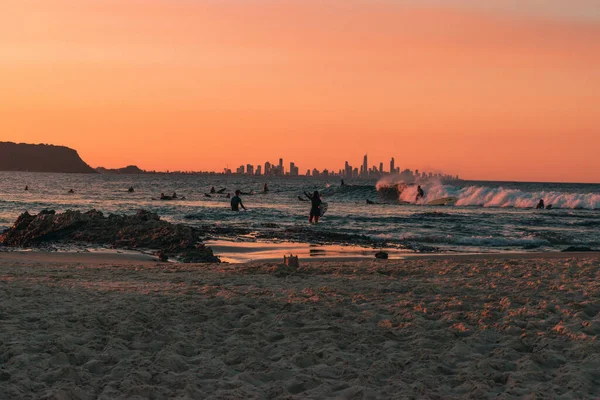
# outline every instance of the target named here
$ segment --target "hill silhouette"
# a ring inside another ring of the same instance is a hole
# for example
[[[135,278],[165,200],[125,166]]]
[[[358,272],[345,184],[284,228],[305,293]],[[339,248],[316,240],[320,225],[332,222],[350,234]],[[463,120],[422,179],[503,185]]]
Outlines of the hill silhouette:
[[[110,169],[102,167],[97,167],[96,170],[97,172],[105,174],[143,174],[147,173],[147,172],[134,165],[130,165],[122,168]]]
[[[83,161],[75,150],[64,146],[59,146],[43,144],[31,144],[7,142],[0,142],[0,171],[18,171],[41,172],[82,173],[96,173],[96,171]]]

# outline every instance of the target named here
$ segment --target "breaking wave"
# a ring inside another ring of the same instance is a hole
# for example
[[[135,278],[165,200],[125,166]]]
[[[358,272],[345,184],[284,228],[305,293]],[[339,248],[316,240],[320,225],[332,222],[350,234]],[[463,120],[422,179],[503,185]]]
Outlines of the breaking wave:
[[[455,206],[473,206],[507,208],[534,208],[541,198],[547,206],[552,204],[552,208],[571,209],[588,209],[593,210],[600,209],[600,193],[595,193],[548,191],[524,191],[512,188],[485,186],[481,185],[465,186],[444,185],[438,182],[426,182],[420,183],[426,194],[425,198],[418,201],[419,204],[425,204],[430,201],[441,198],[452,197],[456,198]],[[407,184],[403,182],[392,182],[388,181],[377,182],[377,191],[383,194],[387,194],[391,191],[396,191],[399,201],[414,203],[417,193],[417,186],[413,184]]]

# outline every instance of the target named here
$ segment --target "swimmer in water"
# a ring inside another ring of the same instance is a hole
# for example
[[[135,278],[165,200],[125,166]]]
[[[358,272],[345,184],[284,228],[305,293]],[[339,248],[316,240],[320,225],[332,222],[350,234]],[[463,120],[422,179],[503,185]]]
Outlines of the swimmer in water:
[[[244,210],[246,210],[245,206],[244,206],[241,198],[240,197],[241,191],[236,189],[235,193],[235,197],[231,198],[231,203],[230,201],[232,211],[239,211],[239,207],[241,206]]]
[[[544,209],[545,207],[544,200],[542,199],[541,198],[538,204],[537,203],[536,209]]]

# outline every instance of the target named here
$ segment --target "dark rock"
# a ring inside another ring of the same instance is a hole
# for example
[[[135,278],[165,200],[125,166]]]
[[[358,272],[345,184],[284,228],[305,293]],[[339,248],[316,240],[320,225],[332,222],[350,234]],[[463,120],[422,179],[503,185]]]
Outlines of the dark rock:
[[[562,252],[587,252],[596,251],[589,247],[581,246],[571,246],[567,248],[562,250]]]
[[[388,259],[389,256],[388,253],[387,253],[383,251],[380,251],[375,254],[375,258],[380,259]]]
[[[0,372],[0,381],[9,381],[11,378],[11,374],[3,370],[1,371]]]
[[[157,214],[144,210],[140,210],[134,215],[110,215],[106,218],[101,211],[93,210],[84,213],[70,210],[57,214],[52,211],[45,211],[33,216],[26,212],[20,215],[13,226],[0,234],[0,244],[16,247],[38,246],[46,244],[59,242],[64,243],[81,242],[100,245],[109,245],[115,248],[158,249],[161,259],[172,257],[177,257],[185,262],[220,262],[211,250],[200,243],[199,236],[203,233],[199,230],[188,226],[161,221]]]
[[[158,251],[156,254],[160,261],[167,262],[168,260],[168,255],[163,251]]]

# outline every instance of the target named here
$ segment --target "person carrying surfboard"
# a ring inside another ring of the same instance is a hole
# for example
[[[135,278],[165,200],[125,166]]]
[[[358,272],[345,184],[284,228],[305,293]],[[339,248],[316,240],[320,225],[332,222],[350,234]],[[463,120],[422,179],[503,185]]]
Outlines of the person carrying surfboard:
[[[311,208],[309,216],[309,223],[312,223],[314,218],[315,223],[318,223],[319,219],[321,215],[321,209],[320,209],[322,202],[320,195],[318,191],[314,191],[314,192],[311,196],[308,192],[304,192],[305,196],[311,200]]]

